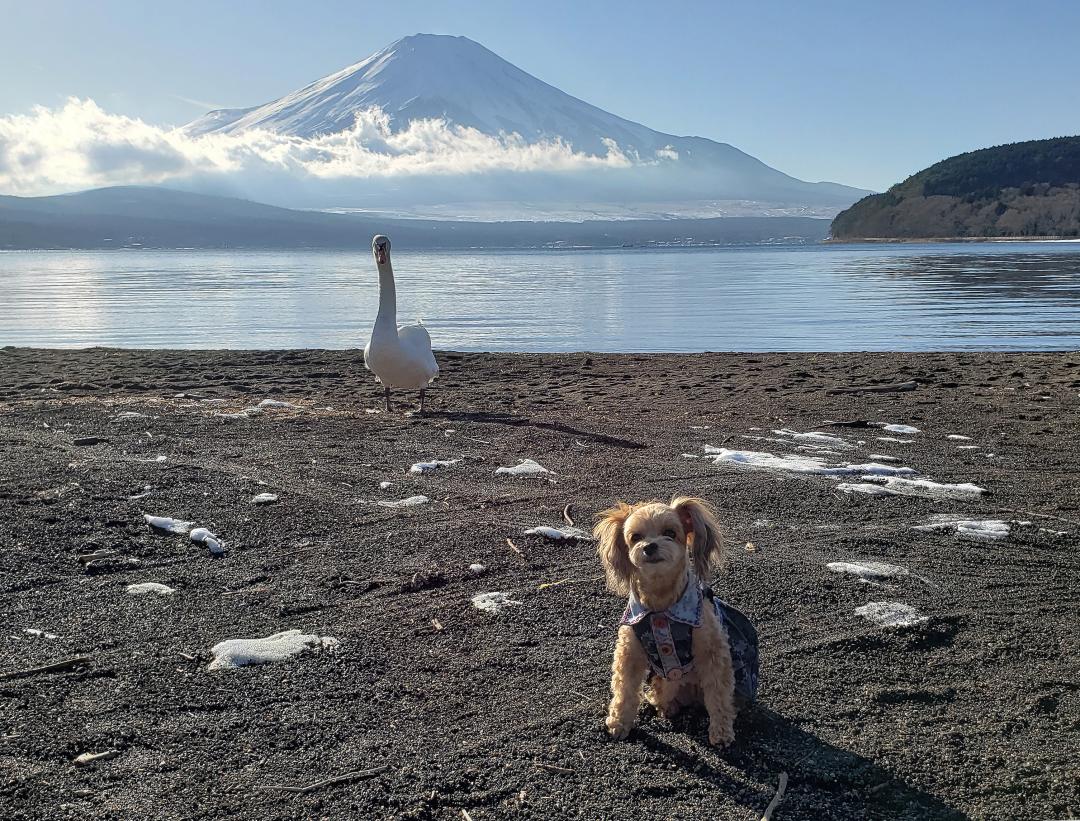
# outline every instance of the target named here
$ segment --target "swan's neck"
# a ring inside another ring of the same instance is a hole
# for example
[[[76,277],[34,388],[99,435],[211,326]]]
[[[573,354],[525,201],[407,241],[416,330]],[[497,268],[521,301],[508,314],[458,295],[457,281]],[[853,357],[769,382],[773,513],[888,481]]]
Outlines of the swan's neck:
[[[396,329],[396,291],[392,267],[389,259],[386,263],[378,265],[379,279],[379,306],[375,324],[375,328],[380,330],[385,328]]]

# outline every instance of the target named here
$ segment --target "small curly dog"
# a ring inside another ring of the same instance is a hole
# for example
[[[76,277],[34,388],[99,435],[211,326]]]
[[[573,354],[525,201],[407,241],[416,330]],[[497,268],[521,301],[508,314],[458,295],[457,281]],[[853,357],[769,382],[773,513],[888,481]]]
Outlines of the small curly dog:
[[[677,497],[668,504],[647,501],[633,506],[621,502],[600,514],[594,533],[611,592],[630,597],[619,630],[612,664],[611,701],[606,722],[609,734],[616,739],[625,738],[635,724],[646,676],[649,680],[648,699],[665,718],[673,717],[684,706],[703,702],[709,717],[709,743],[724,746],[734,741],[734,722],[737,712],[736,695],[742,701],[753,700],[757,686],[757,635],[747,617],[713,595],[706,582],[711,566],[721,559],[720,529],[713,509],[700,498]]]

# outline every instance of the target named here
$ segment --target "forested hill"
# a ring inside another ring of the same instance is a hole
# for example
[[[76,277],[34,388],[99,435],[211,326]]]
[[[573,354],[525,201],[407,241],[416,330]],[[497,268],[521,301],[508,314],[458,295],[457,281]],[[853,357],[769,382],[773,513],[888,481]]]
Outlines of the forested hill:
[[[881,193],[864,198],[840,214],[833,220],[831,232],[834,239],[894,238],[903,239],[967,237],[997,237],[1080,236],[1080,137],[1064,137],[1004,145],[966,153],[941,161]]]

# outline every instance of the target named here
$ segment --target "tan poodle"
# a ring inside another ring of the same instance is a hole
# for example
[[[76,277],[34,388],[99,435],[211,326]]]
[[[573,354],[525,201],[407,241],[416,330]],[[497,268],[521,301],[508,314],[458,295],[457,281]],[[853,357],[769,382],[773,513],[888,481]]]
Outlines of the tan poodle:
[[[606,724],[612,738],[624,739],[635,724],[644,682],[649,675],[648,699],[664,717],[672,717],[684,706],[703,703],[709,716],[709,743],[719,746],[733,742],[737,692],[745,699],[753,699],[757,684],[757,636],[751,623],[738,611],[716,598],[703,582],[721,557],[720,530],[714,511],[701,498],[677,497],[670,504],[647,502],[632,506],[621,502],[600,514],[594,531],[610,591],[630,597],[618,634],[612,666],[611,699]]]

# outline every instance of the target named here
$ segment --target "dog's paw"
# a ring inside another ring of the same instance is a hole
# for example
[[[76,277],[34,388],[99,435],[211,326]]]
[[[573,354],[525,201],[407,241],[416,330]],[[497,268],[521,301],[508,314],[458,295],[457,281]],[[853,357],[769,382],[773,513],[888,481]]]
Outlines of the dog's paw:
[[[609,736],[614,740],[622,740],[626,738],[632,728],[631,724],[625,723],[614,717],[610,716],[606,719],[606,725]]]
[[[729,726],[721,726],[715,723],[711,723],[709,729],[709,743],[714,746],[725,747],[729,746],[735,739],[735,735],[733,727]]]

